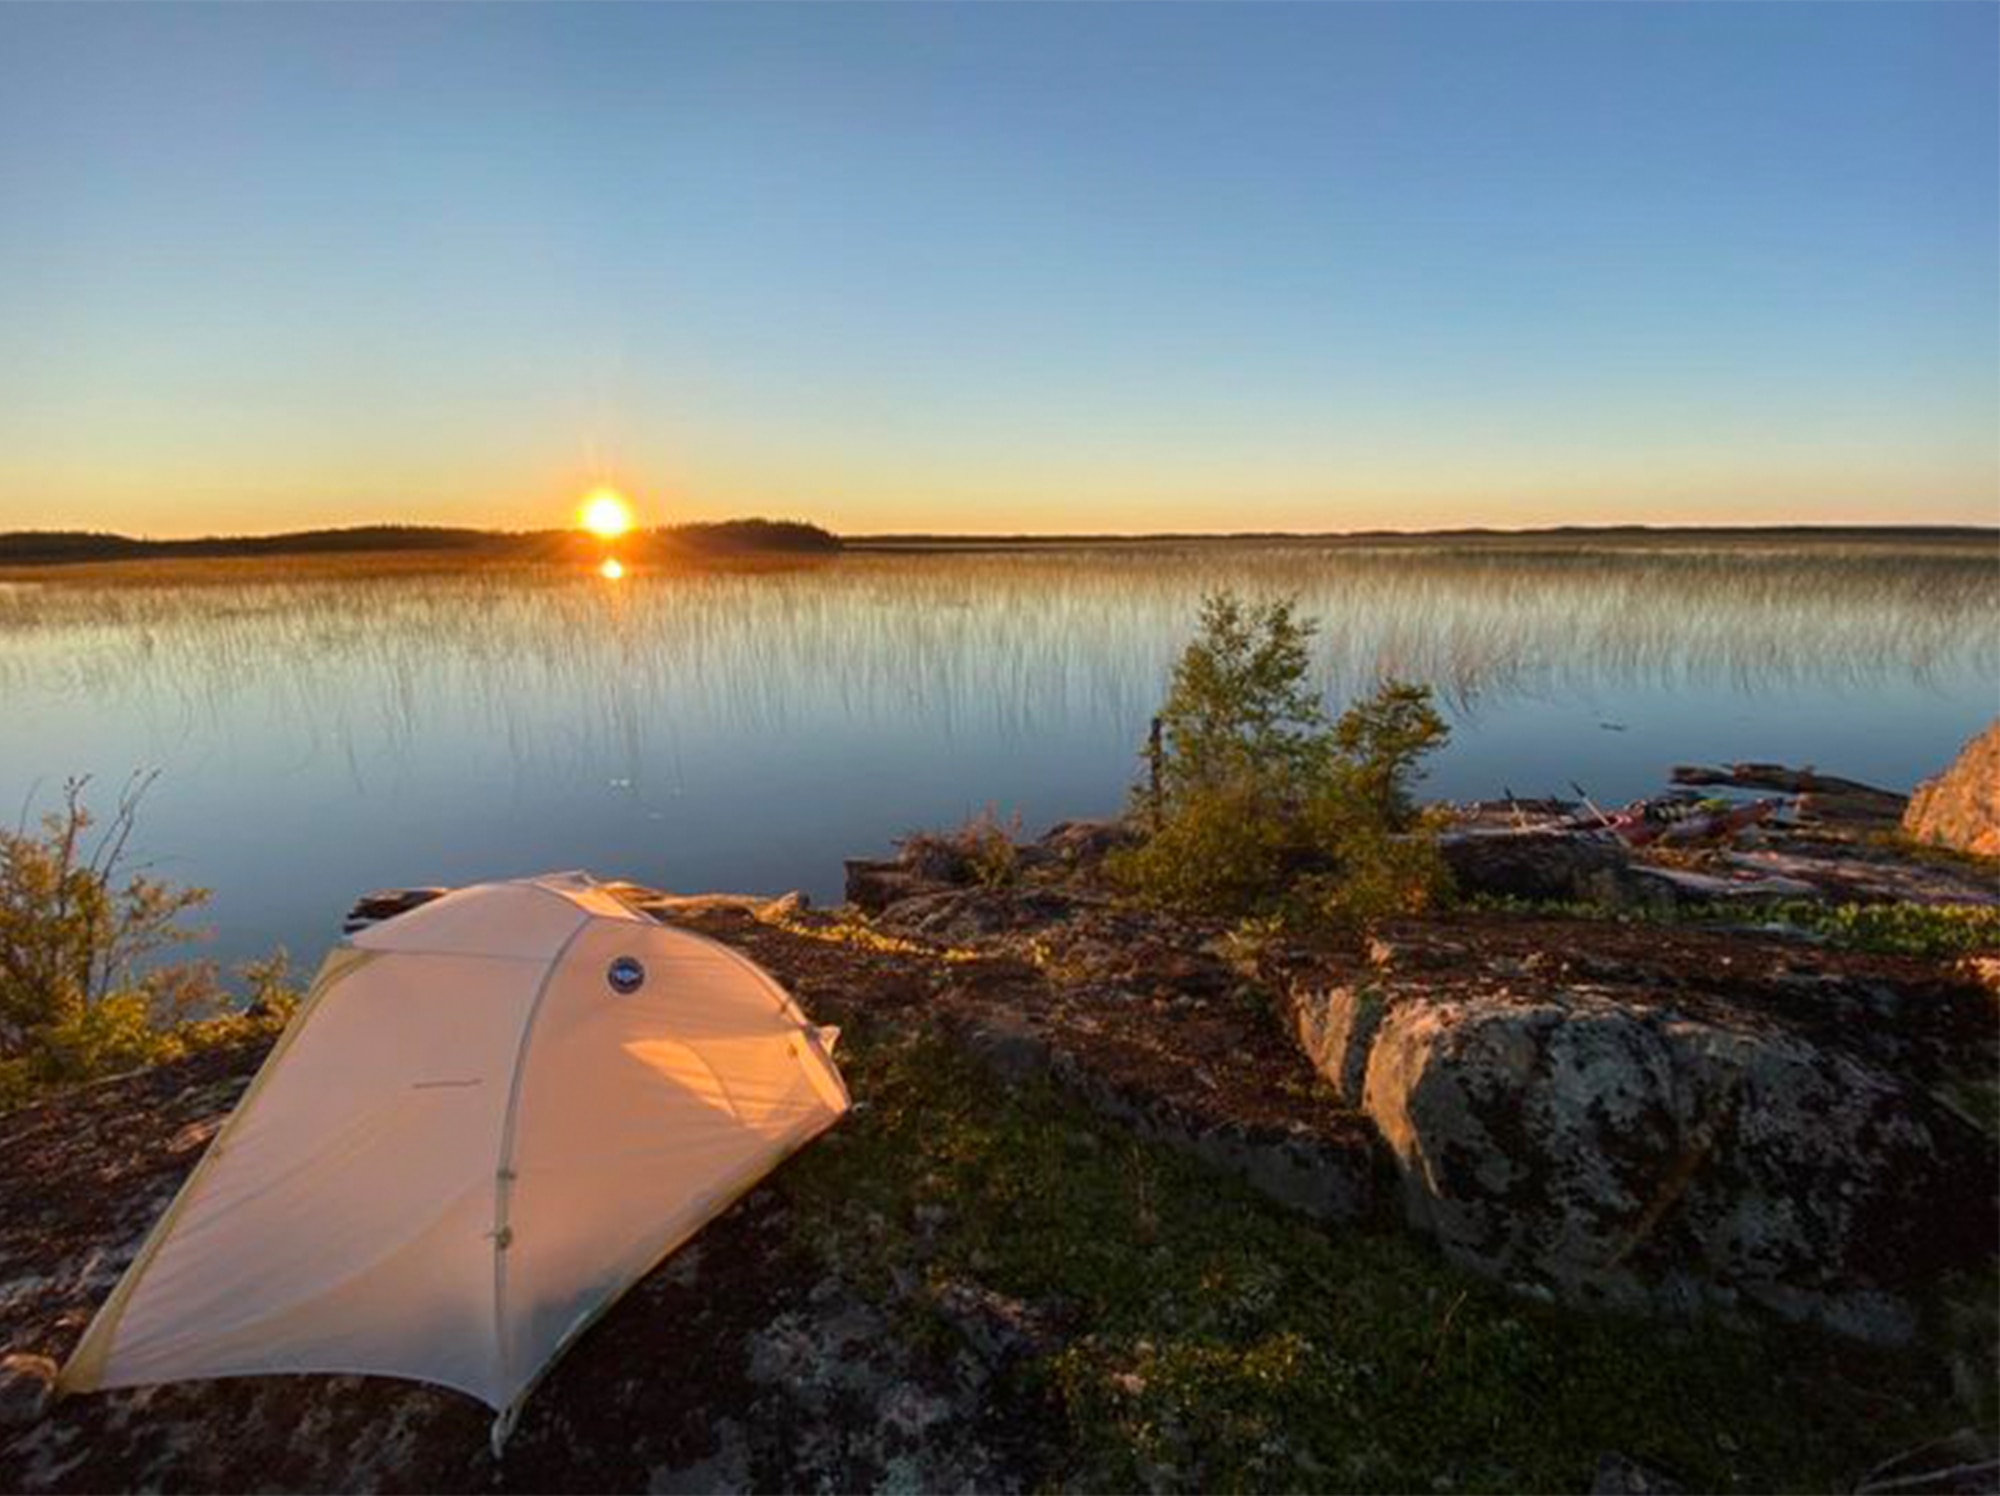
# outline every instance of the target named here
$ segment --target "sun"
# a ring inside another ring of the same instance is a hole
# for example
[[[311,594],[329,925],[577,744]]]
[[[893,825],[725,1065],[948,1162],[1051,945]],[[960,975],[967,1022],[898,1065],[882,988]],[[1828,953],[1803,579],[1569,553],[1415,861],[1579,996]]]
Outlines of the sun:
[[[608,488],[600,488],[590,494],[578,510],[578,523],[581,528],[602,539],[614,539],[628,532],[634,526],[634,513],[631,505],[620,493]]]

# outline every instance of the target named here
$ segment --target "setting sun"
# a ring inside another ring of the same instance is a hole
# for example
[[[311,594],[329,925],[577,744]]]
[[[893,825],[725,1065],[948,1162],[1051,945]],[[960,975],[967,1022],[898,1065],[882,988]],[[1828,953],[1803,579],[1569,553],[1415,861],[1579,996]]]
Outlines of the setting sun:
[[[579,508],[578,521],[581,528],[603,539],[615,539],[633,528],[634,516],[632,505],[616,491],[607,488],[594,491]]]

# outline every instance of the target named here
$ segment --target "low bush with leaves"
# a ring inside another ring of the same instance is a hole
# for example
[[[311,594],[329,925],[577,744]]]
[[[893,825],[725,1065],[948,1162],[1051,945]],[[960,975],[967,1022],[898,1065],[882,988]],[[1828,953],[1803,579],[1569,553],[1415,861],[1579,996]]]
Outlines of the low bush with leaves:
[[[208,890],[177,886],[127,869],[129,841],[150,776],[130,780],[102,829],[83,801],[87,779],[67,782],[60,807],[43,818],[38,829],[0,830],[0,1107],[18,1104],[48,1089],[171,1059],[281,1028],[294,1003],[283,952],[241,970],[249,1001],[241,1010],[231,1009],[212,962],[153,959],[198,935],[182,919],[207,901]]]
[[[1353,930],[1429,907],[1449,885],[1431,819],[1417,808],[1410,791],[1423,757],[1442,745],[1449,733],[1426,687],[1391,679],[1332,721],[1307,683],[1313,621],[1299,619],[1289,599],[1252,605],[1225,591],[1204,599],[1198,635],[1179,658],[1161,714],[1151,782],[1141,793],[1137,819],[1147,834],[1138,846],[1114,853],[1106,865],[1112,877],[1143,897],[1167,906],[1227,915],[1281,914],[1292,925]]]
[[[955,830],[943,832],[916,832],[904,838],[899,845],[903,864],[936,881],[993,888],[1009,886],[1018,881],[1020,870],[1019,853],[1020,819],[1018,814],[1004,822],[990,804]]]

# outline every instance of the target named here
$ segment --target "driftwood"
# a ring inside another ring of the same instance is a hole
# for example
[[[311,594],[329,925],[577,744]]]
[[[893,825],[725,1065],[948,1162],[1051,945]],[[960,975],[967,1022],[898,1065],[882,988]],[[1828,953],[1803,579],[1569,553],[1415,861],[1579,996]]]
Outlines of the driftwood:
[[[1671,769],[1671,781],[1678,786],[1726,786],[1777,791],[1797,795],[1800,820],[1857,823],[1869,825],[1900,823],[1908,796],[1838,776],[1820,774],[1810,767],[1799,769],[1769,763],[1737,763],[1718,768],[1695,765],[1678,765]]]
[[[1672,768],[1670,777],[1673,783],[1693,786],[1720,785],[1794,793],[1812,793],[1877,798],[1902,804],[1907,796],[1838,776],[1821,774],[1812,768],[1794,769],[1778,764],[1743,762],[1716,768],[1694,765],[1679,765]]]

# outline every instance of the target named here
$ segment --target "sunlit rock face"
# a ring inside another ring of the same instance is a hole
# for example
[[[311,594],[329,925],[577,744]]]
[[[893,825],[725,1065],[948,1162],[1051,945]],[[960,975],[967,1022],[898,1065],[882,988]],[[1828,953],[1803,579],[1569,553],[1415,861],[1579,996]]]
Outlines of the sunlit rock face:
[[[1917,840],[1989,856],[2000,856],[2000,717],[1969,742],[1945,773],[1920,785],[1912,796],[1904,818],[1904,830]]]

